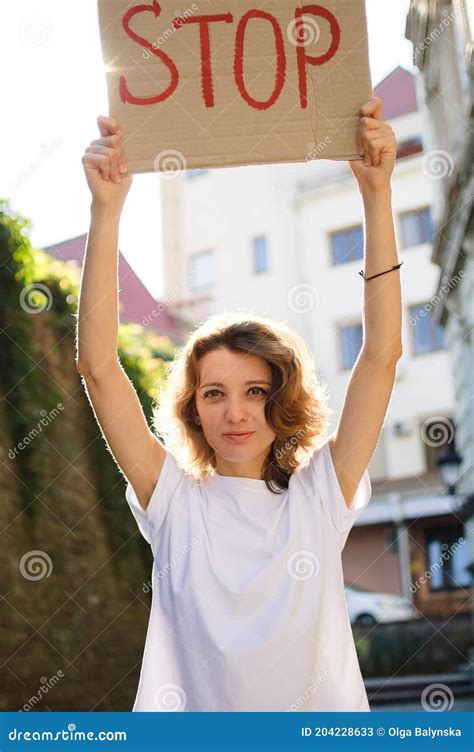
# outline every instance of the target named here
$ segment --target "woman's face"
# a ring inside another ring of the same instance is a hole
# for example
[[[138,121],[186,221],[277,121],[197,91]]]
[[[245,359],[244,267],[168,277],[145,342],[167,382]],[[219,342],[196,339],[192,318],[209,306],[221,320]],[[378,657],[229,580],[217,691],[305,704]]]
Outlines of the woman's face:
[[[199,385],[196,391],[196,406],[200,422],[205,438],[216,454],[216,470],[221,474],[260,478],[262,464],[276,435],[267,424],[264,408],[271,386],[271,369],[264,359],[252,354],[232,352],[223,347],[204,355],[199,362]],[[234,434],[248,433],[239,437]]]

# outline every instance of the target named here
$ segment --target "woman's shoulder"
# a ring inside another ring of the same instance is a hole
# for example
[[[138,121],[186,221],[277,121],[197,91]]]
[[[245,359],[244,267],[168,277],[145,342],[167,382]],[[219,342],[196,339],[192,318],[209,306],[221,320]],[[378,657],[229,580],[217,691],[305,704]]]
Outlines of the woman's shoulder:
[[[327,459],[327,455],[329,452],[329,442],[330,437],[324,439],[308,450],[305,456],[301,461],[293,473],[304,475],[314,472],[317,465],[322,463]]]

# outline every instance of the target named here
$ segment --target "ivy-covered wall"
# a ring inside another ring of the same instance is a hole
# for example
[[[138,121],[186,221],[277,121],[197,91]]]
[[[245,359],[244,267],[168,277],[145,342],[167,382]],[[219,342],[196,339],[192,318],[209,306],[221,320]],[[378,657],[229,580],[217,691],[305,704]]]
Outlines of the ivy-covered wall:
[[[1,665],[0,710],[109,711],[131,710],[136,691],[150,605],[150,596],[142,586],[149,580],[152,563],[151,549],[139,533],[124,496],[126,483],[105,444],[75,366],[75,333],[79,272],[33,248],[28,238],[28,222],[15,214],[6,202],[0,202],[0,502],[0,661]],[[136,325],[120,325],[119,357],[136,389],[151,426],[151,406],[164,376],[165,362],[173,357],[174,343]]]

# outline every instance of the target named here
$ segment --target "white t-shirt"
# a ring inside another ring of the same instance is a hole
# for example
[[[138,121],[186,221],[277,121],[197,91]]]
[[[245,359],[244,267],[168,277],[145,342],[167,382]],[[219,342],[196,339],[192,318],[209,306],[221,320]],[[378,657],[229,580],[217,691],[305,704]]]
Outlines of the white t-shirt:
[[[153,549],[154,559],[151,582],[153,595],[139,684],[133,711],[370,711],[359,665],[345,599],[341,553],[352,525],[370,498],[372,489],[367,468],[358,486],[354,509],[348,510],[341,492],[327,441],[291,475],[288,489],[278,496],[270,491],[262,480],[215,474],[201,484],[182,470],[168,449],[162,471],[146,511],[142,509],[130,482],[125,495],[139,528]]]

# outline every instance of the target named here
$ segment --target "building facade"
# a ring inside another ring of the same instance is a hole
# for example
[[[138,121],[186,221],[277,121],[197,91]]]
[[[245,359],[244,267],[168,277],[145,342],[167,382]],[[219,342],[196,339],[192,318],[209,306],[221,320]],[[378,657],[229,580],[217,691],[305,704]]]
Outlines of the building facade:
[[[451,354],[455,399],[453,426],[455,430],[455,448],[459,459],[455,488],[465,498],[462,510],[469,549],[470,571],[474,574],[474,349],[473,337],[474,317],[474,224],[473,209],[474,179],[473,172],[474,156],[473,67],[474,3],[470,0],[432,0],[428,3],[417,0],[411,0],[405,34],[413,45],[413,59],[417,69],[417,93],[423,120],[423,140],[426,153],[426,170],[431,180],[433,196],[433,210],[437,227],[433,245],[432,261],[438,266],[438,278],[432,301],[433,319],[444,328],[446,345]]]
[[[362,278],[358,275],[363,259],[363,209],[357,185],[346,163],[313,158],[323,155],[324,145],[314,145],[308,162],[194,171],[162,183],[165,293],[186,278],[190,280],[175,303],[176,309],[195,324],[217,311],[242,309],[285,322],[306,339],[322,376],[331,390],[334,423],[342,406],[348,380],[362,343]],[[455,408],[451,364],[443,331],[424,310],[436,287],[438,270],[432,259],[433,222],[431,185],[423,170],[424,158],[414,76],[398,67],[374,90],[384,101],[384,119],[389,120],[397,135],[399,150],[392,184],[394,212],[402,266],[404,352],[397,370],[397,379],[385,425],[369,466],[374,496],[351,533],[343,554],[347,583],[376,592],[403,593],[421,613],[449,613],[467,608],[468,595],[462,573],[466,547],[459,546],[453,554],[454,577],[447,568],[420,582],[444,550],[462,537],[462,525],[456,515],[460,499],[445,494],[436,463],[439,450],[438,432],[450,424]]]

